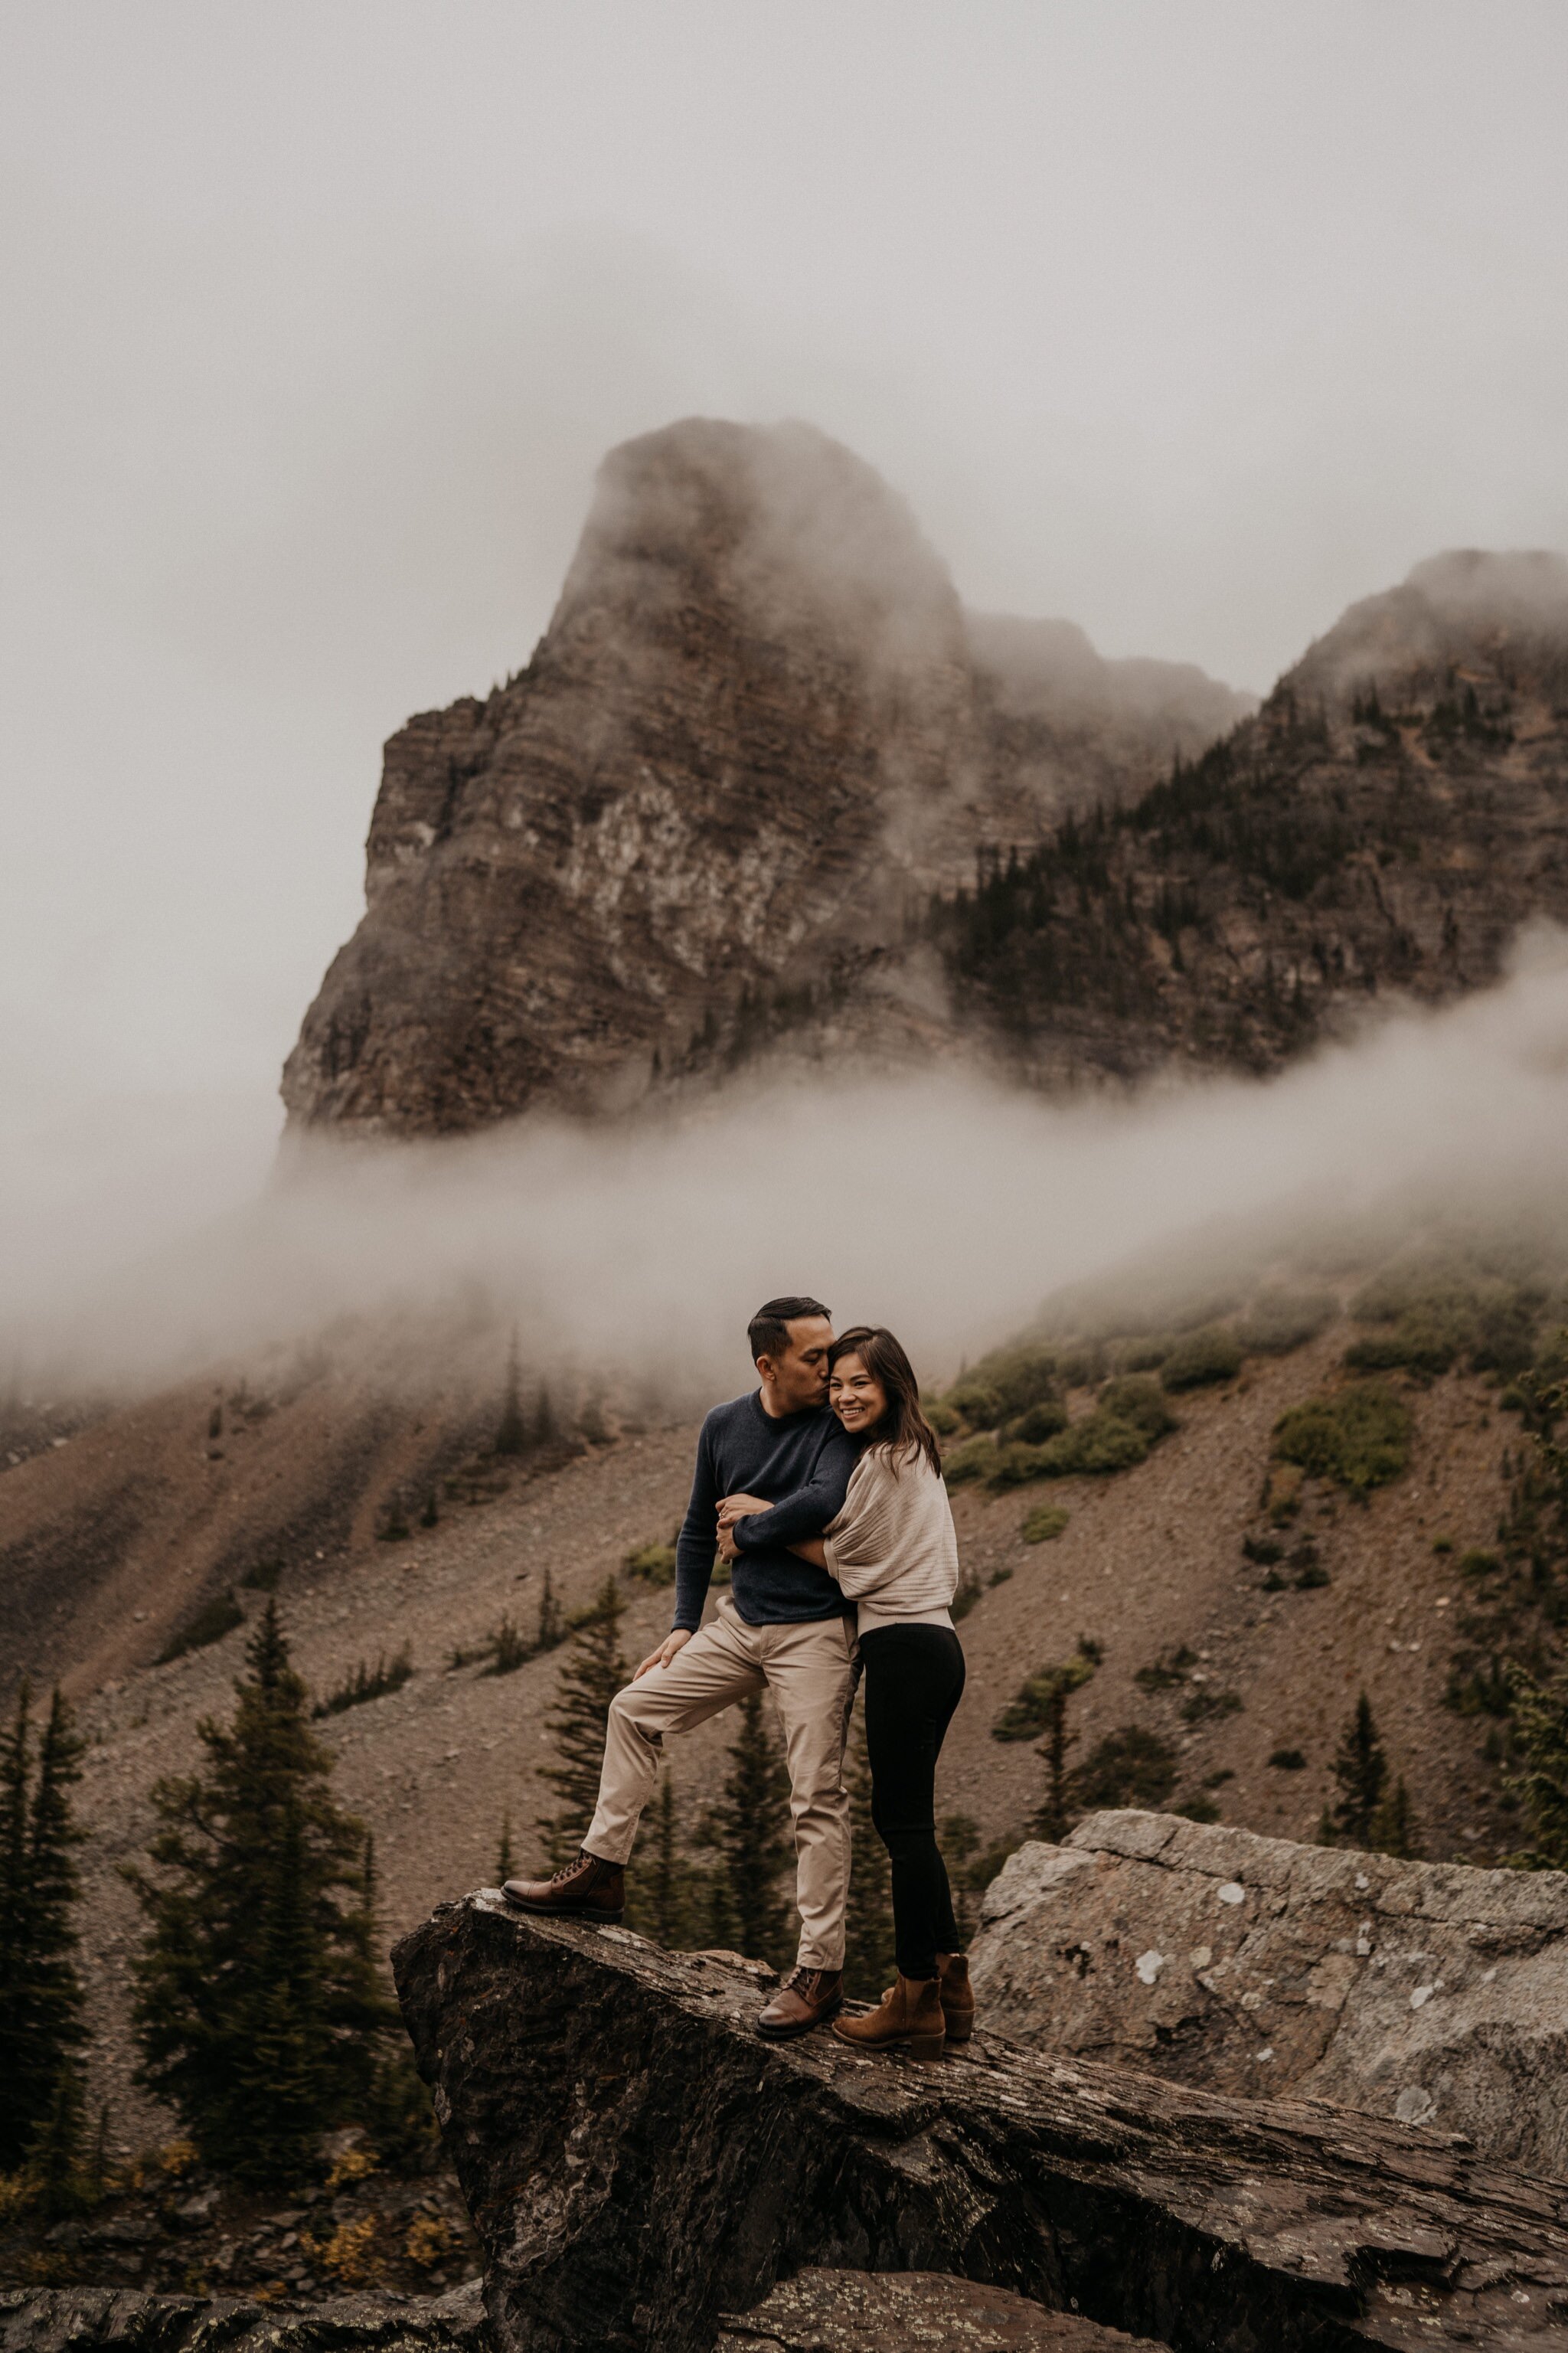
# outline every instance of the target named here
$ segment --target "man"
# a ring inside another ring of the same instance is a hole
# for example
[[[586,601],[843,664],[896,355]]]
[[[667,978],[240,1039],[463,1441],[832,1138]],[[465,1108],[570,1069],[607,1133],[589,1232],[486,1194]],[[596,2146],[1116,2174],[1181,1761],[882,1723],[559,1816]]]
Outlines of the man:
[[[598,1804],[578,1857],[548,1880],[507,1882],[505,1896],[525,1911],[618,1922],[624,1904],[624,1874],[643,1807],[655,1789],[664,1736],[685,1731],[765,1687],[772,1689],[784,1731],[797,1862],[796,1900],[802,1928],[795,1971],[757,2019],[759,2033],[786,2040],[832,2018],[841,2007],[850,1840],[842,1756],[858,1668],[853,1618],[832,1577],[786,1547],[822,1530],[842,1507],[858,1451],[826,1405],[830,1313],[812,1297],[771,1299],[752,1320],[747,1333],[761,1387],[710,1412],[701,1430],[690,1501],[679,1535],[673,1629],[610,1704]],[[702,1622],[724,1502],[741,1495],[789,1504],[726,1522],[724,1548],[732,1560],[731,1587],[707,1627]]]

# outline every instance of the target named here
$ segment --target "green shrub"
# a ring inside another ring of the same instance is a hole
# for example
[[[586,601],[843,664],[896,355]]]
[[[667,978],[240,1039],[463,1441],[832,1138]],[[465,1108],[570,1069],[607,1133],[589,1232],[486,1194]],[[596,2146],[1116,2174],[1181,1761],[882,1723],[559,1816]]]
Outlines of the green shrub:
[[[1230,1380],[1238,1373],[1243,1360],[1243,1350],[1234,1333],[1221,1325],[1208,1325],[1189,1334],[1176,1344],[1161,1366],[1160,1380],[1166,1390],[1175,1392]]]
[[[987,1475],[987,1485],[997,1491],[1026,1483],[1046,1474],[1042,1467],[1043,1448],[1018,1442],[994,1447]]]
[[[1107,1355],[1103,1343],[1088,1339],[1058,1352],[1058,1377],[1063,1388],[1072,1389],[1095,1387],[1106,1377]]]
[[[1115,1351],[1118,1370],[1130,1373],[1158,1372],[1178,1344],[1172,1335],[1156,1335],[1138,1337],[1121,1344]]]
[[[1101,1409],[1098,1409],[1035,1451],[1037,1461],[1036,1476],[1110,1475],[1144,1461],[1150,1450],[1150,1440],[1133,1425]]]
[[[1304,1591],[1328,1587],[1331,1580],[1329,1571],[1314,1559],[1300,1567],[1293,1581],[1296,1589]]]
[[[373,1671],[363,1660],[324,1699],[314,1705],[310,1713],[318,1719],[345,1711],[401,1689],[412,1677],[415,1671],[409,1647],[406,1642],[390,1662],[381,1653]]]
[[[1219,1719],[1242,1711],[1244,1703],[1239,1694],[1232,1690],[1216,1690],[1205,1683],[1195,1687],[1182,1705],[1180,1713],[1184,1721],[1194,1725]]]
[[[675,1582],[677,1572],[677,1557],[674,1546],[651,1540],[626,1556],[623,1567],[628,1576],[657,1588],[668,1587]]]
[[[1279,1747],[1272,1752],[1268,1760],[1268,1766],[1277,1770],[1291,1772],[1306,1769],[1307,1759],[1301,1749],[1291,1747]]]
[[[1501,1559],[1496,1552],[1481,1548],[1470,1548],[1460,1556],[1456,1565],[1459,1575],[1478,1580],[1497,1574],[1502,1567]]]
[[[1018,1416],[1037,1403],[1056,1397],[1058,1370],[1055,1354],[1042,1347],[1025,1345],[993,1352],[975,1367],[972,1378],[997,1398],[1000,1416]]]
[[[1339,1311],[1331,1293],[1279,1289],[1261,1293],[1252,1303],[1237,1328],[1237,1339],[1247,1355],[1282,1356],[1292,1352],[1325,1330]]]
[[[1282,1460],[1295,1464],[1307,1475],[1331,1480],[1353,1493],[1363,1493],[1395,1479],[1407,1466],[1414,1423],[1409,1409],[1381,1383],[1364,1382],[1307,1401],[1284,1412],[1274,1427],[1274,1453]]]
[[[1376,1332],[1351,1344],[1342,1359],[1350,1368],[1373,1371],[1401,1368],[1436,1377],[1449,1370],[1466,1342],[1466,1326],[1421,1312],[1404,1318],[1390,1329]]]
[[[984,1435],[969,1439],[943,1455],[942,1475],[950,1489],[969,1481],[988,1477],[996,1461],[997,1451],[994,1440]]]
[[[963,1428],[962,1418],[944,1398],[934,1398],[921,1405],[929,1423],[940,1438],[955,1437]]]
[[[1197,1823],[1206,1824],[1216,1822],[1221,1819],[1220,1809],[1210,1797],[1199,1794],[1192,1797],[1177,1804],[1173,1810],[1177,1815]]]
[[[1052,1504],[1041,1504],[1028,1512],[1022,1524],[1020,1533],[1026,1542],[1033,1544],[1053,1541],[1062,1534],[1069,1523],[1070,1515],[1065,1507]]]
[[[244,1622],[244,1612],[231,1588],[205,1602],[170,1640],[159,1655],[156,1664],[169,1663],[200,1648],[211,1646]]]
[[[1005,1417],[1004,1404],[999,1392],[990,1385],[974,1378],[963,1378],[945,1393],[945,1403],[970,1429],[989,1430],[995,1428]]]
[[[1175,1750],[1156,1734],[1136,1724],[1126,1724],[1101,1738],[1071,1779],[1073,1801],[1087,1810],[1128,1807],[1159,1811],[1173,1792],[1178,1774]]]
[[[1080,1639],[1077,1652],[1068,1661],[1042,1668],[1026,1681],[992,1726],[992,1738],[1010,1742],[1037,1739],[1051,1729],[1054,1718],[1059,1718],[1060,1700],[1090,1679],[1102,1656],[1101,1645]]]
[[[1184,1644],[1172,1652],[1160,1654],[1154,1662],[1137,1671],[1133,1679],[1140,1688],[1150,1693],[1179,1687],[1186,1681],[1187,1671],[1197,1662],[1196,1653]]]
[[[1247,1535],[1242,1541],[1243,1555],[1248,1561],[1262,1567],[1273,1567],[1284,1557],[1285,1546],[1274,1538]]]
[[[1004,1439],[1038,1445],[1068,1428],[1068,1419],[1066,1405],[1058,1397],[1039,1399],[1004,1428]]]
[[[1105,1382],[1098,1399],[1099,1409],[1137,1429],[1152,1444],[1178,1426],[1166,1402],[1160,1381],[1146,1376],[1124,1375]]]

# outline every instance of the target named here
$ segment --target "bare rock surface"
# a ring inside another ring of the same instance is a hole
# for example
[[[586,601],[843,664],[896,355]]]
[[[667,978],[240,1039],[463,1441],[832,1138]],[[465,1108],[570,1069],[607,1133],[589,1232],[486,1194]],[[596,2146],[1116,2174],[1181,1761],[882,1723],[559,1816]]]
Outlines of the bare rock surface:
[[[365,2294],[304,2306],[239,2299],[149,2295],[120,2288],[0,2290],[0,2353],[484,2353],[488,2342],[480,2299],[471,2288],[437,2298],[402,2298]]]
[[[1182,665],[1104,663],[1069,625],[982,625],[973,642],[947,571],[895,492],[851,452],[804,425],[763,429],[691,418],[612,450],[550,628],[525,670],[487,697],[414,718],[389,743],[367,849],[366,918],[331,966],[286,1069],[283,1092],[295,1127],[420,1134],[471,1129],[529,1107],[619,1111],[689,1070],[709,1074],[789,1033],[837,1056],[868,1045],[885,1060],[925,1056],[952,1025],[935,957],[909,951],[908,921],[930,891],[970,881],[978,844],[1035,839],[1066,810],[1143,789],[1179,749],[1195,751],[1252,704]]]
[[[954,2276],[920,2272],[873,2274],[816,2269],[804,2271],[777,2287],[747,2315],[723,2316],[716,2353],[1159,2353],[1150,2338],[1134,2339],[1069,2313],[1054,2312],[1006,2291]]]
[[[1365,2346],[1568,2347],[1568,2189],[1488,2162],[1456,2138],[1316,2104],[1245,2101],[1074,2058],[1027,2052],[988,2033],[932,2066],[865,2057],[825,2033],[777,2047],[755,2035],[756,1976],[726,1957],[667,1954],[625,1931],[526,1918],[487,1890],[440,1908],[393,1953],[403,2010],[486,2255],[486,2306],[500,2353],[556,2353],[584,2346],[710,2353],[721,2317],[755,2307],[780,2279],[807,2268],[961,2274],[1186,2353],[1340,2353]]]
[[[1465,2132],[1488,2157],[1568,2178],[1568,1874],[1478,1869],[1305,1845],[1163,1815],[1127,1811],[1093,1814],[1059,1847],[1033,1842],[1016,1852],[988,1892],[972,1967],[988,2021],[998,2031],[1039,2049],[1084,2053],[1230,2094],[1320,2098],[1404,2123]]]

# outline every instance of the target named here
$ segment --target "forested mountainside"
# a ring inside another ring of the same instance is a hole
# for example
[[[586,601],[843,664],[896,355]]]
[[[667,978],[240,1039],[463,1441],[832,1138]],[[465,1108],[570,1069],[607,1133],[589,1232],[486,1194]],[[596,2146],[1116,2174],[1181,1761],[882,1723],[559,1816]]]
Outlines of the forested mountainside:
[[[1356,607],[1277,687],[1261,710],[1134,801],[1069,818],[1034,849],[984,852],[974,886],[933,902],[930,927],[942,944],[960,1014],[1012,1040],[1016,1058],[1037,1080],[1069,1079],[1088,1068],[1131,1074],[1179,1057],[1266,1070],[1391,991],[1432,1003],[1495,978],[1508,943],[1532,916],[1568,917],[1568,566],[1554,558],[1469,555],[1422,565],[1401,589]]]

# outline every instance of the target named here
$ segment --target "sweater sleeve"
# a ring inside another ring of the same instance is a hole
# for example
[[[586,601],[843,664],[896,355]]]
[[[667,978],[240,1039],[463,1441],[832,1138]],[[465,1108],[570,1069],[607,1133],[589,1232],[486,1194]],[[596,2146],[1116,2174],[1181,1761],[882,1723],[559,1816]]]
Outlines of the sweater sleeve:
[[[826,1566],[847,1598],[858,1598],[872,1592],[899,1574],[899,1549],[896,1539],[900,1499],[891,1468],[883,1455],[867,1457],[858,1467],[843,1508],[825,1535]]]
[[[746,1552],[762,1547],[786,1547],[804,1539],[819,1535],[842,1509],[859,1452],[853,1440],[842,1432],[834,1431],[826,1439],[808,1482],[773,1505],[768,1512],[745,1515],[735,1524],[734,1539],[738,1551]]]
[[[711,1449],[709,1422],[705,1421],[700,1435],[693,1479],[688,1508],[677,1542],[677,1567],[675,1607],[671,1630],[696,1631],[700,1626],[717,1546],[717,1508],[720,1496]]]

